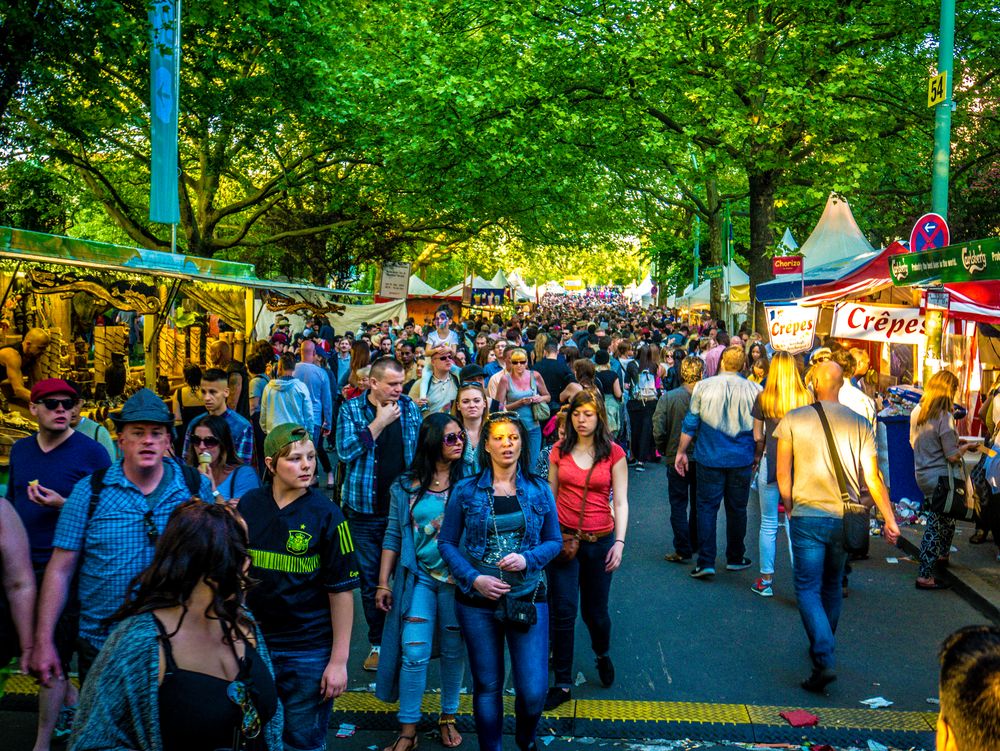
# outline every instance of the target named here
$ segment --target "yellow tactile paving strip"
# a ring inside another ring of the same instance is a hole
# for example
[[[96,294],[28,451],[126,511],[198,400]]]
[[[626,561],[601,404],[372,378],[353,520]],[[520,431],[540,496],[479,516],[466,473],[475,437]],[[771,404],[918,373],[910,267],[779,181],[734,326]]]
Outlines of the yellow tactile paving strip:
[[[603,700],[577,700],[568,702],[545,716],[552,719],[577,720],[593,723],[663,723],[693,725],[712,725],[717,733],[721,726],[751,726],[777,728],[789,728],[779,713],[795,707],[677,702]],[[838,708],[805,708],[820,717],[821,727],[829,730],[844,729],[878,732],[908,732],[925,733],[934,731],[937,715],[932,712],[917,712]],[[368,692],[348,692],[336,700],[334,712],[382,715],[394,715],[398,705],[384,703]],[[4,695],[20,698],[37,694],[37,683],[30,676],[8,675],[2,690]],[[424,696],[423,711],[429,715],[436,715],[440,708],[439,695],[429,694]],[[472,699],[469,695],[461,695],[458,715],[472,715]],[[505,714],[512,715],[514,710],[514,696],[504,696]]]

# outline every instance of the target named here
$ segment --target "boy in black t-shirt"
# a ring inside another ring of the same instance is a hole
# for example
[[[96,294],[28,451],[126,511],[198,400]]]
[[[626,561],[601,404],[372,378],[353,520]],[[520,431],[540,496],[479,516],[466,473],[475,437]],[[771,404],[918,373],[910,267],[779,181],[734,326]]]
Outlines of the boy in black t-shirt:
[[[248,527],[252,565],[250,576],[261,582],[247,593],[248,605],[258,620],[273,661],[278,694],[284,707],[284,745],[303,751],[323,750],[333,699],[347,688],[347,663],[353,620],[353,590],[359,586],[358,569],[348,525],[338,507],[310,487],[316,470],[316,450],[305,428],[288,422],[270,430],[264,442],[265,464],[272,477],[271,484],[243,495],[238,508]]]

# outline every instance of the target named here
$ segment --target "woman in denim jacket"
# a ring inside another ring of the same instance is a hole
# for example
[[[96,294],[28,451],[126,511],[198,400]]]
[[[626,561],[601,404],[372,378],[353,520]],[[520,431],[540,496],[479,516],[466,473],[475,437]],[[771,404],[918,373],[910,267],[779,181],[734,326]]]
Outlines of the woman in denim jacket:
[[[453,491],[438,538],[438,548],[457,585],[456,614],[467,645],[474,689],[473,708],[480,749],[500,751],[503,716],[504,640],[510,653],[515,691],[515,742],[522,751],[535,748],[536,728],[543,709],[548,681],[548,609],[542,569],[562,548],[554,500],[547,484],[532,476],[527,464],[527,432],[515,412],[501,412],[490,415],[480,442],[480,474],[461,480]],[[504,612],[519,611],[534,615],[534,623],[529,625],[497,619]]]
[[[465,433],[455,419],[445,413],[430,414],[421,424],[412,466],[392,485],[387,528],[383,542],[379,579],[375,598],[376,606],[387,613],[376,682],[376,696],[385,702],[399,701],[400,734],[386,751],[411,751],[417,747],[416,727],[421,717],[421,706],[433,645],[439,645],[441,664],[441,712],[439,723],[443,746],[454,749],[463,741],[454,723],[464,671],[462,637],[455,614],[455,586],[438,550],[437,537],[454,486],[462,476],[462,461]]]

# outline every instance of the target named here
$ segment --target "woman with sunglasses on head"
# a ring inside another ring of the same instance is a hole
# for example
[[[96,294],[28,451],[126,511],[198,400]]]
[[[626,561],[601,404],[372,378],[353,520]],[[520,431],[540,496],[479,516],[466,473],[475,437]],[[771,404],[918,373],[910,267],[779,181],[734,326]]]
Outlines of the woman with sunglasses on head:
[[[548,608],[542,569],[559,552],[561,541],[555,507],[549,486],[531,475],[524,450],[528,435],[516,413],[500,412],[489,415],[480,442],[480,474],[461,480],[453,490],[438,537],[438,548],[457,585],[456,613],[467,646],[473,682],[473,709],[480,750],[500,751],[502,745],[504,664],[504,642],[510,655],[515,693],[515,742],[522,751],[536,748],[536,730],[543,708],[548,679]]]
[[[462,456],[463,477],[478,474],[480,469],[478,455],[478,450],[481,434],[481,429],[485,422],[488,399],[485,389],[479,383],[465,383],[459,388],[455,403],[455,414],[466,434],[466,438]]]
[[[195,467],[211,481],[216,499],[236,503],[246,492],[258,488],[260,484],[254,467],[242,464],[236,456],[230,430],[224,417],[209,415],[198,422],[191,434],[190,442],[185,460],[188,465]]]
[[[244,606],[244,593],[251,582],[247,575],[250,562],[246,525],[230,507],[194,499],[179,506],[172,514],[148,568],[135,580],[127,601],[111,619],[120,622],[100,652],[84,684],[69,747],[75,751],[117,748],[174,751],[214,751],[221,748],[282,750],[282,712],[277,699],[272,665],[261,632]]]
[[[500,382],[497,387],[497,402],[504,405],[506,409],[517,413],[527,433],[527,444],[525,448],[529,467],[533,467],[537,461],[542,442],[541,426],[533,413],[534,405],[540,403],[549,404],[550,396],[543,379],[534,371],[528,369],[528,360],[526,351],[520,347],[515,347],[509,353],[510,371]]]
[[[416,725],[421,720],[421,706],[433,644],[440,645],[441,709],[439,724],[443,746],[453,749],[463,742],[454,722],[464,670],[462,637],[455,615],[455,584],[438,551],[437,538],[453,487],[462,476],[462,460],[466,437],[457,421],[449,415],[434,412],[421,423],[414,458],[408,470],[391,487],[388,524],[384,538],[375,604],[387,614],[376,683],[376,695],[385,702],[399,701],[398,718],[402,728],[388,751],[411,751],[417,747]]]
[[[569,701],[573,677],[574,633],[579,601],[583,619],[590,635],[600,681],[605,688],[614,683],[615,672],[609,653],[611,642],[611,624],[608,601],[613,572],[620,566],[628,524],[628,475],[626,453],[613,440],[607,426],[603,400],[594,391],[582,391],[574,397],[569,406],[564,439],[553,448],[550,458],[549,484],[555,497],[561,531],[578,537],[578,549],[572,558],[562,555],[547,566],[552,623],[554,687],[549,690],[545,706],[547,711]]]

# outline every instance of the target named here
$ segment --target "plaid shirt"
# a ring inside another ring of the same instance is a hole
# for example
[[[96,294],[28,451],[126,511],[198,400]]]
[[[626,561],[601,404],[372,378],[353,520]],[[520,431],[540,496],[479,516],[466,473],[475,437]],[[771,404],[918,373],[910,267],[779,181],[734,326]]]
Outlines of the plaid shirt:
[[[250,422],[235,411],[227,408],[223,415],[229,428],[237,458],[244,464],[251,464],[253,459],[254,443],[253,428]],[[186,458],[194,428],[206,417],[207,413],[195,417],[189,424],[185,437],[181,456]]]
[[[54,547],[82,553],[79,563],[79,598],[81,605],[79,636],[93,646],[100,649],[112,629],[102,623],[124,603],[131,580],[148,566],[153,557],[154,547],[149,538],[144,518],[152,503],[152,519],[161,535],[170,515],[177,506],[191,497],[180,468],[173,460],[165,460],[163,480],[151,496],[146,496],[124,475],[120,459],[111,465],[104,478],[104,486],[93,515],[87,520],[91,497],[91,479],[88,475],[77,482],[61,511],[53,543]],[[204,499],[211,499],[212,487],[208,478],[202,476],[199,494]]]
[[[375,513],[376,475],[375,441],[369,428],[370,419],[367,414],[368,396],[370,392],[366,390],[358,397],[344,402],[339,413],[336,435],[337,455],[347,466],[342,492],[343,503],[355,511],[368,514]],[[403,438],[404,463],[408,467],[414,457],[422,415],[419,408],[407,395],[401,395],[398,402]]]

